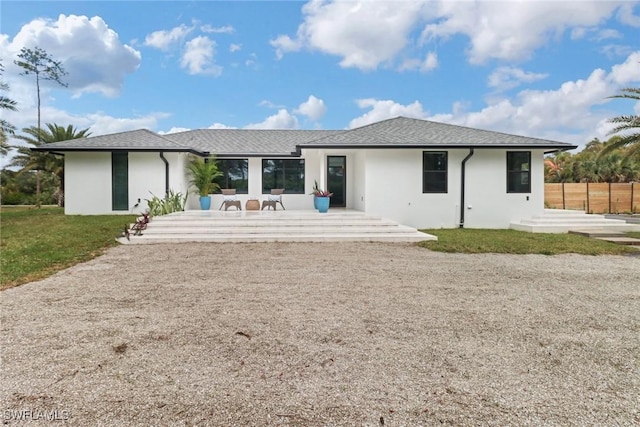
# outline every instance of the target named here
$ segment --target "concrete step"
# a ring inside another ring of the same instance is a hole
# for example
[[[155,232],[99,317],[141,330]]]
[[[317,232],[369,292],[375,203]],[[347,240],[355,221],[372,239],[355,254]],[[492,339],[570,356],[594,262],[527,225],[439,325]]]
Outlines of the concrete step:
[[[568,232],[570,234],[575,234],[580,235],[585,237],[596,238],[622,237],[627,236],[625,231],[617,231],[610,229],[595,229],[588,230],[590,229],[573,229]]]
[[[366,225],[360,226],[356,225],[350,226],[328,226],[315,225],[308,227],[293,227],[289,226],[277,227],[278,226],[262,227],[255,226],[247,227],[243,226],[229,227],[183,227],[179,226],[169,227],[149,227],[142,233],[148,235],[153,234],[157,235],[194,234],[204,235],[211,234],[244,234],[248,235],[267,234],[307,234],[311,235],[320,234],[362,234],[367,233],[371,234],[390,233],[413,233],[417,230],[408,227],[370,226]]]
[[[633,238],[629,237],[596,237],[596,239],[602,240],[618,244],[632,246],[636,246],[640,247],[640,239]]]
[[[381,242],[404,242],[408,243],[429,240],[435,240],[437,237],[418,232],[419,234],[410,235],[405,233],[399,234],[389,233],[377,235],[373,235],[368,233],[347,235],[343,234],[317,234],[313,235],[307,234],[292,235],[272,234],[246,235],[242,234],[234,235],[189,235],[173,236],[159,235],[131,236],[129,242],[124,238],[120,238],[121,243],[138,244],[169,243],[208,242],[222,243],[261,242],[327,242],[350,241]]]
[[[621,222],[603,223],[598,221],[590,222],[537,222],[533,223],[521,221],[511,223],[509,227],[514,230],[526,231],[532,233],[567,233],[571,230],[599,230],[606,229],[616,231],[640,231],[640,226]]]
[[[406,242],[414,242],[438,239],[436,237],[386,219],[369,216],[361,212],[349,211],[340,211],[323,214],[313,211],[240,211],[236,212],[222,211],[188,211],[153,218],[140,236],[131,235],[128,240],[124,238],[119,239],[122,243],[133,244],[177,242],[304,242],[349,241]]]

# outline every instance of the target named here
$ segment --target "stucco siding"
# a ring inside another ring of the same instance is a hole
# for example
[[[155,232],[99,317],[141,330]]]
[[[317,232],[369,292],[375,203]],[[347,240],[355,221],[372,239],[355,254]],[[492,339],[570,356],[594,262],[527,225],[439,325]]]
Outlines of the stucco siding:
[[[491,149],[493,150],[477,150],[467,163],[466,172],[465,219],[464,226],[470,228],[507,228],[511,222],[543,213],[544,209],[543,151],[539,150],[531,151],[531,193],[507,193],[507,171],[506,150]]]
[[[140,213],[147,209],[147,200],[155,195],[161,198],[165,195],[165,164],[157,152],[132,152],[128,154],[128,210],[112,211],[112,185],[111,152],[70,152],[65,154],[65,214],[123,214]],[[176,192],[185,192],[184,163],[184,153],[166,153],[165,157],[169,163],[169,186]]]
[[[107,152],[94,153],[76,152],[65,153],[65,213],[70,215],[79,214],[107,214],[112,212],[111,173],[111,153]]]

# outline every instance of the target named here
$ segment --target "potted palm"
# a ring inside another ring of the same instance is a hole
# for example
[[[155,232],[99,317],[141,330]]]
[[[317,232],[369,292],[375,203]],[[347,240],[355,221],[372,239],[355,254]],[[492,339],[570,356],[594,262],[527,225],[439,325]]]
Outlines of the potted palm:
[[[210,210],[211,202],[210,194],[219,189],[219,185],[213,181],[214,179],[222,175],[217,166],[214,158],[212,157],[206,160],[200,157],[195,157],[188,163],[188,169],[191,175],[190,183],[197,188],[200,197],[199,201],[201,210]]]

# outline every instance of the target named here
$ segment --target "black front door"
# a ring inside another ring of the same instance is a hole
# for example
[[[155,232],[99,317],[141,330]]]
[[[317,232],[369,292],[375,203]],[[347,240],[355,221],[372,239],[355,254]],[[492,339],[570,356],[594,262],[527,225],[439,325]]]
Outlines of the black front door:
[[[346,156],[327,156],[327,190],[333,193],[333,195],[330,200],[330,207],[346,207]]]

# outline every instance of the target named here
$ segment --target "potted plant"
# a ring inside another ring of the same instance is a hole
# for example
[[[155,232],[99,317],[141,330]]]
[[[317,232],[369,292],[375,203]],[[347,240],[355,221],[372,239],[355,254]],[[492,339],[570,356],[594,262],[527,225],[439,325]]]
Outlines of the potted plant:
[[[314,188],[314,207],[321,213],[325,213],[329,210],[330,198],[333,194],[325,190],[318,189],[317,184]]]
[[[211,202],[210,194],[219,189],[219,185],[212,180],[222,175],[217,166],[214,157],[209,158],[206,162],[202,157],[195,157],[188,163],[188,169],[192,177],[190,183],[197,188],[200,198],[200,208],[203,210],[210,210]]]

